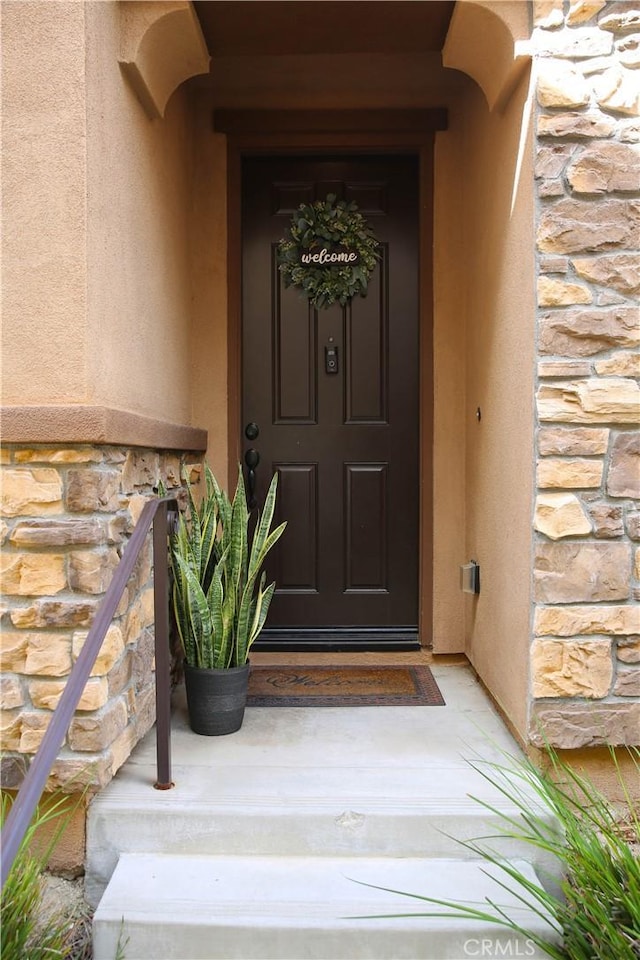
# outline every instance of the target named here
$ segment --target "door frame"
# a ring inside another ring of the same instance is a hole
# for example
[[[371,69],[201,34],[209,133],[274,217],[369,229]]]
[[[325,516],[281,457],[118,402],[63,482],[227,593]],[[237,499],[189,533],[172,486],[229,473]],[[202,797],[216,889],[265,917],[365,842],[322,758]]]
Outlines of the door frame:
[[[241,411],[242,389],[241,346],[241,170],[243,157],[251,155],[334,154],[415,155],[419,160],[419,425],[420,440],[419,473],[418,628],[421,645],[432,645],[433,613],[433,410],[433,192],[435,131],[447,129],[447,111],[441,108],[417,110],[365,110],[361,111],[223,110],[214,112],[214,132],[227,134],[227,213],[228,345],[227,404],[228,464],[237,464],[241,456]]]

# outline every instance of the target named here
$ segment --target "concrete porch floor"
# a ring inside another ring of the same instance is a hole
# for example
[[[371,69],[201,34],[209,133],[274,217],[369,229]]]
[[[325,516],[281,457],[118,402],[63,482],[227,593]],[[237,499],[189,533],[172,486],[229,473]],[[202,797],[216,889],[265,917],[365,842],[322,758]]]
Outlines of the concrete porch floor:
[[[179,686],[173,696],[172,747],[173,777],[179,792],[188,788],[199,767],[261,767],[301,769],[317,766],[326,770],[369,767],[382,771],[387,767],[432,768],[469,771],[468,760],[505,760],[502,751],[519,756],[520,749],[465,657],[459,656],[436,660],[426,651],[415,653],[254,654],[251,661],[257,664],[283,663],[301,665],[317,663],[374,664],[422,663],[430,666],[447,705],[434,707],[247,707],[241,731],[225,737],[201,737],[189,729],[184,688]],[[155,779],[149,768],[155,763],[155,733],[153,729],[135,750],[127,765],[129,772],[123,779],[133,776],[133,767],[138,768],[137,782],[146,775]],[[284,781],[279,788],[286,791]]]

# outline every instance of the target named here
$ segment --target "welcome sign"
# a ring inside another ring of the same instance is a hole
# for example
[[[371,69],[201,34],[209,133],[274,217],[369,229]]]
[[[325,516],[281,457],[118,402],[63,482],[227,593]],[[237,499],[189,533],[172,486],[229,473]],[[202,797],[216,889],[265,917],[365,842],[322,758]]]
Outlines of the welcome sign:
[[[299,263],[306,266],[311,265],[326,266],[337,265],[347,265],[352,266],[358,264],[360,260],[360,255],[358,251],[340,246],[327,246],[315,251],[308,249],[300,248]]]

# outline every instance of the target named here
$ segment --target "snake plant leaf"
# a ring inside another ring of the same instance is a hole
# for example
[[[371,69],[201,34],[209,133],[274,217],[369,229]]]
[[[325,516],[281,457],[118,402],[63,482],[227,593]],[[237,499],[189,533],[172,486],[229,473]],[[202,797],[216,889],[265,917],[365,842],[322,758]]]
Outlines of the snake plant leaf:
[[[208,666],[209,657],[208,652],[211,646],[212,626],[207,600],[197,576],[188,562],[178,555],[177,562],[186,582],[185,607],[187,629],[191,632],[196,650],[197,666]]]
[[[275,590],[275,582],[272,582],[267,588],[260,592],[256,606],[250,639],[251,644],[261,632],[264,626],[273,594]],[[263,573],[262,585],[267,578]]]
[[[258,555],[264,544],[270,529],[275,509],[275,504],[278,480],[278,474],[274,472],[265,500],[264,507],[253,537],[251,556],[249,563],[249,575],[255,569]]]

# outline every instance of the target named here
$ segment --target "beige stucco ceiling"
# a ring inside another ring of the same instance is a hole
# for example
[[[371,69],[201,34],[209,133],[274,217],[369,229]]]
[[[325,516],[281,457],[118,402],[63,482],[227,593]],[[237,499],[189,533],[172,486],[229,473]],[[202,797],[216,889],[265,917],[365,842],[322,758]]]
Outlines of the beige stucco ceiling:
[[[369,53],[421,53],[441,51],[454,5],[453,0],[394,0],[390,2],[383,0],[352,2],[348,0],[284,0],[228,0],[224,3],[213,0],[196,0],[194,5],[212,57],[271,55]]]
[[[338,0],[285,0],[234,0],[227,2],[196,0],[194,5],[212,58],[209,73],[194,79],[193,84],[206,88],[210,107],[239,109],[264,108],[298,109],[411,108],[445,104],[447,90],[457,88],[464,78],[454,70],[443,70],[441,52],[455,3],[438,0],[372,0]]]

